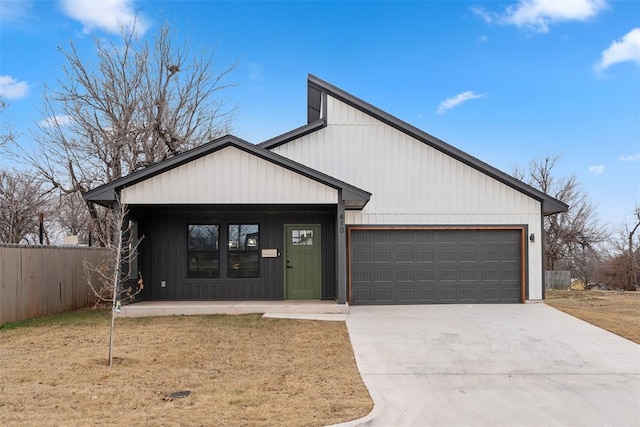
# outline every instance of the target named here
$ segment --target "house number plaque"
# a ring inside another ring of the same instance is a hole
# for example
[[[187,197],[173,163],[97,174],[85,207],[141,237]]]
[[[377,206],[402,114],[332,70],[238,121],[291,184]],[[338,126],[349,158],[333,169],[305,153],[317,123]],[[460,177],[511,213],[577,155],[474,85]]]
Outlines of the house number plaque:
[[[261,254],[262,258],[276,258],[279,256],[278,251],[277,249],[262,249]]]

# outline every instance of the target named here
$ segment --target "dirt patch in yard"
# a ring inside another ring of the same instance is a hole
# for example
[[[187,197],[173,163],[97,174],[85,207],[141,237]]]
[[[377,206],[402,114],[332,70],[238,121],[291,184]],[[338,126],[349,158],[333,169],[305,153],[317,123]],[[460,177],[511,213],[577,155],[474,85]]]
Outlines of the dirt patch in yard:
[[[116,319],[115,365],[107,368],[109,319],[107,313],[84,312],[30,322],[20,327],[0,327],[0,425],[139,425],[320,426],[362,417],[372,410],[372,402],[357,370],[346,326],[343,322],[330,322],[266,319],[258,315],[226,316],[180,316],[130,319]]]
[[[547,290],[545,301],[548,305],[621,336],[640,344],[640,292],[608,291]]]

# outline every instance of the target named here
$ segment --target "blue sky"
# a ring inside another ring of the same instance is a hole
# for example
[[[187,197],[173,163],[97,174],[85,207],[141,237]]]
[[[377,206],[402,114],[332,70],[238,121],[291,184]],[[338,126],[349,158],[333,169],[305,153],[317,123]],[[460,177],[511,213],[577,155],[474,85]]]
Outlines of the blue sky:
[[[225,97],[238,106],[234,134],[257,143],[306,123],[306,79],[309,72],[510,174],[515,165],[526,166],[532,159],[547,155],[561,155],[557,175],[576,175],[595,204],[601,221],[616,226],[630,218],[634,204],[640,202],[640,1],[570,0],[444,1],[404,2],[250,2],[123,0],[41,0],[25,1],[0,0],[0,96],[10,104],[5,114],[23,146],[30,145],[30,130],[41,120],[40,107],[43,84],[53,85],[62,75],[63,60],[56,47],[67,47],[71,40],[90,55],[94,38],[114,38],[120,24],[138,16],[140,35],[151,34],[165,21],[175,30],[175,40],[189,39],[193,51],[216,49],[216,58],[221,67],[240,61],[228,80],[236,85]]]

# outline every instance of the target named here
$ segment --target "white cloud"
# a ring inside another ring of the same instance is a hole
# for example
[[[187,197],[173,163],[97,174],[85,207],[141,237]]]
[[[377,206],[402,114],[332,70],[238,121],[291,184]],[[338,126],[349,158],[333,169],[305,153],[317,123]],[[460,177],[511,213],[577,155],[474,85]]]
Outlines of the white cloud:
[[[607,7],[606,0],[519,0],[518,2],[509,6],[501,13],[489,12],[478,6],[472,8],[473,13],[489,24],[497,23],[511,25],[544,33],[548,32],[550,24],[555,23],[573,21],[585,21],[595,16]]]
[[[38,125],[44,128],[51,128],[56,125],[63,126],[70,124],[72,120],[71,116],[67,115],[55,115],[57,116],[52,116],[45,119],[40,122]]]
[[[88,33],[96,27],[110,33],[119,34],[121,27],[130,27],[135,24],[136,33],[140,35],[145,33],[150,26],[143,17],[136,14],[133,7],[133,0],[62,0],[62,6],[64,13],[70,17],[79,21],[84,25],[83,32]]]
[[[6,75],[4,76],[0,76],[0,97],[12,100],[16,100],[22,98],[27,95],[28,87],[28,83],[24,81],[18,81],[10,76]]]
[[[481,98],[483,97],[483,95],[477,94],[472,91],[467,91],[454,96],[447,99],[439,104],[437,111],[438,114],[444,114],[448,110],[452,109],[460,104],[469,100]]]
[[[484,21],[488,24],[492,24],[496,22],[499,18],[497,14],[493,12],[487,12],[483,7],[477,6],[472,6],[470,9],[475,15]]]
[[[0,3],[0,21],[20,21],[28,15],[29,10],[31,6],[31,1],[23,0],[2,0]]]
[[[603,165],[593,165],[588,168],[589,172],[593,174],[600,174],[604,173],[605,169],[605,166]]]
[[[622,37],[622,39],[614,41],[607,49],[602,52],[601,58],[595,66],[595,71],[604,71],[610,66],[617,63],[630,61],[640,64],[640,28],[634,28]]]
[[[624,162],[631,161],[635,161],[640,160],[640,153],[638,153],[628,156],[621,156],[620,155],[619,160]]]

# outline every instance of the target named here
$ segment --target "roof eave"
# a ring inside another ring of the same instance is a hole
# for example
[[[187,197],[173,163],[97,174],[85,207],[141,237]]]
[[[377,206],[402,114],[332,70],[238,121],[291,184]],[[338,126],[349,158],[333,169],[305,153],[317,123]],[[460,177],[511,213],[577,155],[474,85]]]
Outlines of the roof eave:
[[[568,205],[530,186],[519,180],[467,153],[384,111],[313,75],[308,74],[308,83],[355,108],[412,137],[477,170],[543,203],[543,210],[545,215],[568,211]]]
[[[100,203],[108,200],[100,198],[102,194],[109,194],[111,191],[111,201],[115,200],[116,191],[126,186],[132,185],[177,167],[220,149],[234,141],[241,141],[249,145],[249,143],[231,135],[226,135],[180,154],[142,169],[90,190],[82,195],[87,200],[104,205],[104,203]]]
[[[569,205],[548,196],[548,199],[542,200],[542,204],[543,216],[547,216],[564,212],[568,211]]]
[[[262,148],[269,150],[284,144],[292,140],[299,138],[323,128],[327,125],[325,117],[318,120],[313,122],[312,122],[265,141],[257,145]]]
[[[334,178],[304,165],[295,162],[280,155],[231,135],[228,135],[141,170],[98,187],[83,194],[84,199],[107,207],[115,200],[117,192],[123,188],[132,185],[160,174],[221,149],[231,146],[244,151],[335,189],[341,189],[344,195],[348,195],[350,202],[364,207],[371,197],[371,193]],[[316,122],[315,126],[320,125]]]

